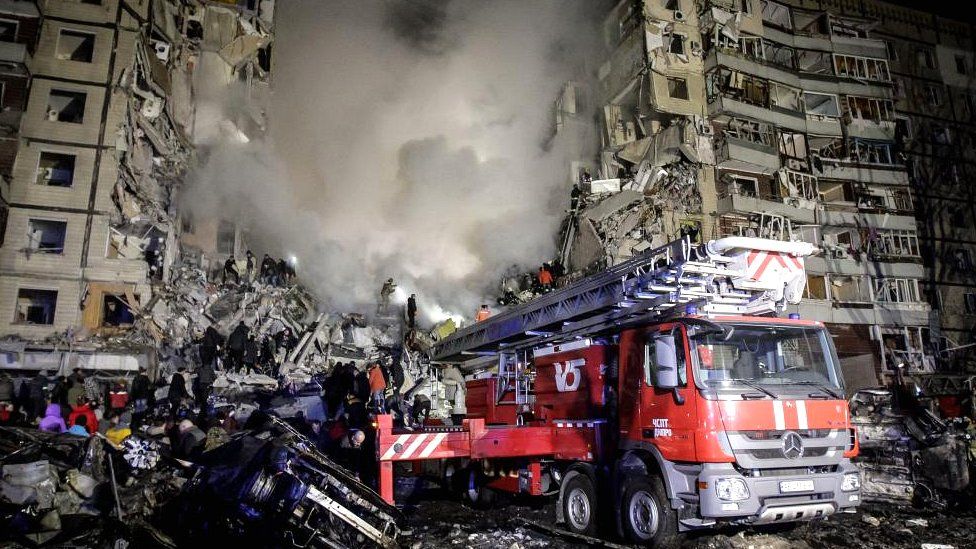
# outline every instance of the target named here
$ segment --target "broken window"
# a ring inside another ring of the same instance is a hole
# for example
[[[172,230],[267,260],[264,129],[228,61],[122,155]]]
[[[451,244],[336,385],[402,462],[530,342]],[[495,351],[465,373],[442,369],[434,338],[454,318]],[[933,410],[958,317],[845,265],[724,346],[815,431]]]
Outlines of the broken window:
[[[784,188],[785,192],[781,191],[781,196],[800,198],[813,201],[818,199],[819,195],[818,182],[817,178],[810,174],[789,170],[782,170],[780,173],[780,186]]]
[[[63,254],[64,246],[67,222],[63,221],[59,221],[36,219],[29,219],[28,224],[28,251],[36,253]]]
[[[837,76],[854,78],[866,80],[889,82],[891,80],[886,60],[859,56],[834,54],[834,65]]]
[[[76,157],[76,155],[48,152],[40,152],[36,181],[38,184],[59,187],[69,187],[73,185]]]
[[[54,323],[54,319],[58,292],[54,290],[30,289],[25,288],[18,291],[14,322],[24,324],[33,324],[50,325]]]
[[[958,74],[965,75],[969,73],[968,69],[966,57],[962,55],[955,55],[955,59],[956,71]]]
[[[738,139],[770,147],[774,146],[773,127],[769,124],[749,120],[733,118],[729,122],[723,133],[726,137]]]
[[[755,177],[751,177],[735,174],[727,174],[728,186],[728,193],[731,195],[736,195],[748,197],[758,197],[758,179]]]
[[[787,68],[792,70],[796,68],[795,54],[795,50],[790,47],[781,45],[764,39],[762,42],[763,52],[763,56],[766,61],[773,64]]]
[[[688,100],[689,98],[689,93],[686,79],[681,78],[667,77],[668,89],[668,93],[671,98],[677,99]]]
[[[873,255],[890,256],[900,257],[907,256],[919,257],[919,248],[917,234],[915,231],[907,230],[884,230],[877,233],[872,243],[872,249]]]
[[[896,278],[880,278],[875,280],[875,297],[877,302],[894,303],[912,303],[921,301],[919,294],[918,280],[914,279]]]
[[[917,50],[917,58],[918,64],[922,67],[929,69],[935,69],[936,67],[935,55],[932,50],[921,48]]]
[[[19,25],[17,21],[5,20],[0,20],[0,41],[7,42],[16,42]]]
[[[805,134],[799,133],[782,132],[780,135],[780,153],[793,158],[802,159],[806,159],[808,155],[807,151]]]
[[[759,61],[765,61],[765,50],[763,46],[762,38],[758,37],[744,36],[740,38],[741,50],[746,56]]]
[[[906,190],[894,190],[892,193],[892,205],[895,210],[902,211],[912,211],[914,210],[912,197],[910,191]]]
[[[834,275],[830,277],[831,291],[832,296],[835,301],[843,303],[870,303],[872,300],[872,290],[870,282],[870,277],[864,276],[840,276]]]
[[[797,68],[803,72],[818,74],[832,74],[832,67],[831,54],[825,52],[813,50],[797,50]]]
[[[824,300],[828,299],[826,277],[821,275],[807,275],[807,282],[804,293],[804,299],[810,299]]]
[[[81,124],[83,121],[85,111],[86,101],[86,94],[82,92],[78,92],[55,89],[51,89],[49,99],[47,113],[47,120],[54,121]]]
[[[855,200],[855,191],[853,187],[853,183],[846,181],[819,181],[819,187],[820,197],[823,202],[831,203],[842,202],[849,202],[853,203]]]
[[[790,8],[782,4],[770,1],[764,1],[762,4],[762,18],[764,22],[790,31],[793,27]]]
[[[679,0],[662,0],[665,9],[669,10],[674,11],[680,10]]]
[[[667,37],[668,43],[668,51],[669,53],[682,55],[685,54],[685,46],[686,36],[681,34],[673,33]]]
[[[738,3],[739,11],[746,15],[750,14],[752,13],[751,0],[739,0]]]
[[[770,86],[769,90],[770,94],[770,106],[796,112],[801,112],[801,93],[799,89],[786,86],[773,82]]]
[[[836,95],[804,91],[803,98],[806,114],[810,115],[835,118],[840,116],[838,99]]]
[[[899,57],[897,49],[892,41],[888,40],[884,40],[885,45],[887,54],[889,60],[893,61],[897,61]]]
[[[235,225],[229,221],[221,220],[218,225],[216,246],[218,254],[225,255],[230,255],[234,253],[235,249]]]
[[[891,101],[889,100],[857,96],[846,96],[845,99],[851,114],[855,118],[877,122],[888,121],[892,121],[893,106]]]
[[[104,294],[103,298],[102,317],[102,321],[101,325],[104,327],[114,327],[132,325],[134,321],[134,316],[126,300],[125,296]]]
[[[851,160],[858,163],[879,164],[890,165],[894,164],[893,151],[893,145],[886,142],[880,142],[857,139],[852,140],[851,156]]]
[[[95,34],[86,32],[64,29],[60,29],[57,45],[56,56],[59,60],[67,60],[87,63],[91,63],[93,59],[95,40]]]
[[[942,89],[940,85],[934,84],[928,84],[925,88],[925,95],[928,105],[932,107],[940,107],[943,102]]]

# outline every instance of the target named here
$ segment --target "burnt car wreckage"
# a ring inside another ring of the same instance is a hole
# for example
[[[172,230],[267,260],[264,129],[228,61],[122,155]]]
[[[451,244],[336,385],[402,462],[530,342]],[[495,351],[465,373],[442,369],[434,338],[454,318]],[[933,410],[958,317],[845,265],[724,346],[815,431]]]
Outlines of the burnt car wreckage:
[[[315,449],[315,445],[281,420],[257,412],[247,428],[191,463],[163,455],[158,459],[144,459],[164,446],[138,436],[128,437],[125,447],[117,447],[99,437],[83,438],[66,434],[57,435],[21,428],[0,428],[4,503],[0,510],[3,538],[29,546],[70,542],[95,547],[107,542],[159,547],[196,546],[205,543],[237,543],[245,546],[350,547],[397,547],[399,511],[383,502],[378,495]]]

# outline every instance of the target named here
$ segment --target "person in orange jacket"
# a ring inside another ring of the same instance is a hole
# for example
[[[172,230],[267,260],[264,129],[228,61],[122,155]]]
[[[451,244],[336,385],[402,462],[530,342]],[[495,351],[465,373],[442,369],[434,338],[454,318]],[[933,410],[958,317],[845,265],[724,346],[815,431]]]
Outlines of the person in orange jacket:
[[[368,370],[368,379],[370,392],[374,405],[379,410],[383,410],[383,402],[386,385],[386,379],[379,363],[373,363]]]
[[[68,422],[69,425],[76,425],[75,418],[82,415],[86,417],[85,429],[91,434],[97,431],[99,423],[94,411],[86,397],[79,397],[76,404],[69,415]]]
[[[538,281],[541,287],[545,290],[551,289],[553,282],[552,272],[544,266],[540,268],[538,274]]]
[[[476,314],[476,322],[479,322],[485,320],[491,316],[491,311],[487,304],[483,304]]]

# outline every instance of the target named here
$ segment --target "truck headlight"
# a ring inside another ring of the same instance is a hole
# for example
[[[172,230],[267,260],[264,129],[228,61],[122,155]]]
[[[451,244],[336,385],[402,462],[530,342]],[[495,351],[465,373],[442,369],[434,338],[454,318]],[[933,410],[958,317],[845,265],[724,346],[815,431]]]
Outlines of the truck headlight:
[[[860,488],[860,484],[859,473],[848,473],[843,476],[841,487],[842,491],[848,492],[857,490]]]
[[[745,481],[740,478],[720,478],[715,483],[716,493],[719,499],[727,501],[741,501],[749,498],[750,494]]]

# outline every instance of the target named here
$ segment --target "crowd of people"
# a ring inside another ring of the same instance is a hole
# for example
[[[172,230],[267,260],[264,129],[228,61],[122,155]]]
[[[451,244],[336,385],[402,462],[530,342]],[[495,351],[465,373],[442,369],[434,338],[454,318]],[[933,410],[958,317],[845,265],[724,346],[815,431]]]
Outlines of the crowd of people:
[[[222,275],[222,281],[225,285],[232,282],[236,285],[245,284],[249,285],[256,282],[277,287],[286,287],[291,285],[296,276],[295,263],[281,259],[275,260],[268,253],[264,255],[259,265],[256,261],[256,256],[248,249],[245,258],[241,260],[236,259],[234,255],[230,255],[224,264]]]

